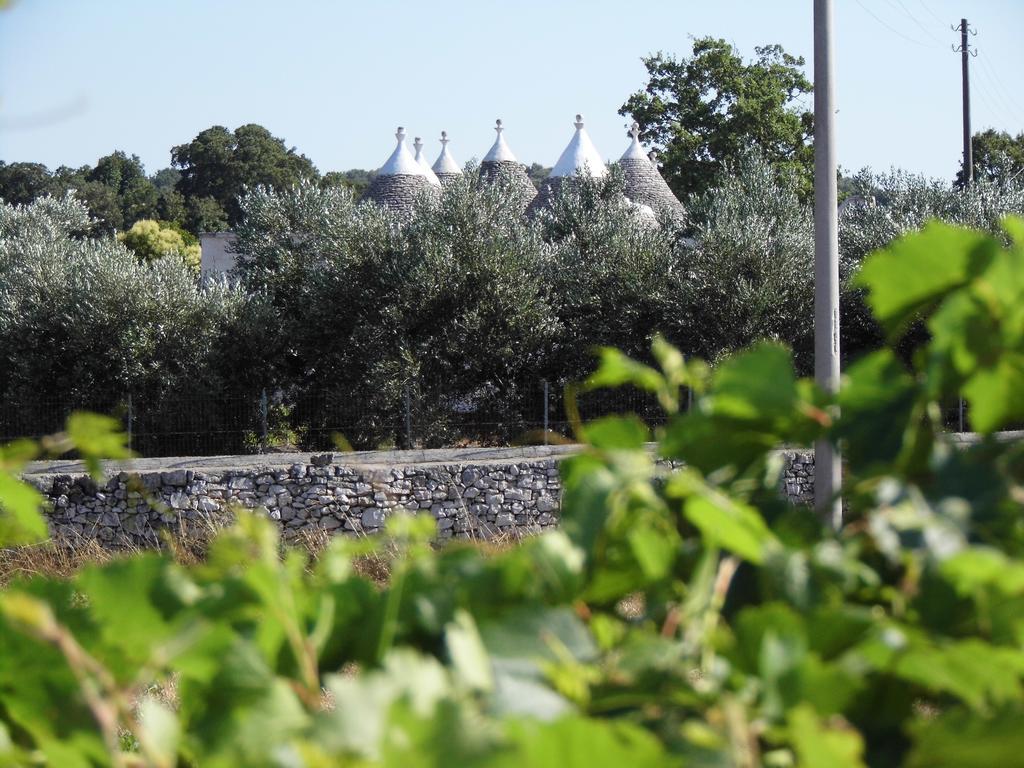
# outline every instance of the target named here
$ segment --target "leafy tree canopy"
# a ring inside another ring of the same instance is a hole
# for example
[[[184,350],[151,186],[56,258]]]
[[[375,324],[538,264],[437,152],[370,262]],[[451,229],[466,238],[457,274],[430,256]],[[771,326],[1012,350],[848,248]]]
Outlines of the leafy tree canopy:
[[[803,72],[804,58],[791,56],[776,44],[756,48],[756,59],[747,63],[727,41],[708,37],[694,40],[692,56],[679,58],[660,53],[642,59],[648,71],[648,85],[630,96],[619,111],[640,123],[642,137],[657,148],[664,175],[679,197],[702,192],[718,183],[727,163],[751,145],[757,146],[772,165],[789,168],[797,174],[803,195],[809,192],[813,175],[813,114],[805,109],[802,98],[812,91],[812,85]]]
[[[36,163],[18,162],[7,164],[0,161],[0,198],[12,204],[28,204],[38,197],[52,191],[53,182],[48,169],[44,164]]]
[[[282,140],[273,136],[267,129],[255,124],[246,124],[232,132],[221,126],[214,126],[201,132],[191,142],[174,147],[171,154],[173,165],[182,172],[176,188],[186,199],[199,198],[211,198],[225,211],[228,225],[235,225],[241,217],[239,200],[245,188],[263,185],[277,189],[288,188],[301,180],[318,178],[318,172],[310,160],[293,149],[287,148]]]
[[[1019,179],[1024,178],[1024,131],[1014,137],[1007,132],[1001,132],[994,129],[988,129],[973,136],[972,142],[974,173],[974,178],[1000,182],[1015,178]],[[957,174],[956,180],[959,185],[963,184],[963,168]]]
[[[320,184],[326,188],[338,187],[351,189],[355,196],[359,196],[368,186],[376,174],[375,171],[369,171],[361,169],[352,169],[345,171],[332,171],[324,174]]]

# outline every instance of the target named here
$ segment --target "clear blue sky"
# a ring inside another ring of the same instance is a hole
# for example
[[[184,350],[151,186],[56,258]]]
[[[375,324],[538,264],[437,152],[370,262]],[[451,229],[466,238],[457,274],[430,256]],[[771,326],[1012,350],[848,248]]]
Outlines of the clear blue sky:
[[[749,57],[757,44],[775,43],[812,61],[812,0],[534,1],[341,2],[282,0],[17,0],[0,17],[0,160],[79,166],[117,149],[140,155],[150,173],[169,164],[169,150],[212,125],[261,124],[312,159],[321,171],[379,167],[391,152],[396,124],[426,139],[433,159],[440,130],[448,130],[457,160],[483,156],[492,141],[494,117],[504,118],[509,143],[521,161],[553,164],[572,133],[573,114],[582,112],[597,147],[606,158],[617,158],[627,146],[618,106],[646,81],[640,57],[650,52],[688,53],[690,36],[725,37]],[[945,178],[955,175],[961,147],[960,60],[949,48],[959,38],[948,27],[966,13],[979,34],[972,39],[980,54],[972,60],[974,128],[1024,131],[1024,44],[1024,0],[836,0],[840,163],[845,169],[899,167]]]

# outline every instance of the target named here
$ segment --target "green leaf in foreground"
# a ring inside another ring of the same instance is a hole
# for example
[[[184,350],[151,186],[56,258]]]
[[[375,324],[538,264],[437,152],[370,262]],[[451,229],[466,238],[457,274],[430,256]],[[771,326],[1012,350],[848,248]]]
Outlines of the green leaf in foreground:
[[[45,539],[47,535],[47,526],[40,511],[43,501],[42,495],[33,487],[21,481],[4,471],[0,470],[0,547],[34,543]]]
[[[848,726],[827,726],[820,721],[813,709],[808,706],[801,706],[794,709],[789,715],[789,727],[790,737],[796,749],[799,768],[866,768],[866,764],[863,760],[864,745],[860,735]]]
[[[131,454],[127,447],[127,437],[123,432],[120,422],[110,417],[88,412],[74,412],[68,418],[66,428],[67,434],[89,468],[90,473],[95,474],[100,471],[100,459],[120,459],[129,458]]]
[[[487,761],[486,765],[496,768],[605,768],[670,768],[681,763],[665,753],[657,741],[646,731],[623,721],[591,720],[578,717],[568,717],[549,723],[530,721],[511,722],[506,730],[510,745],[507,752]]]
[[[765,548],[774,538],[756,509],[737,501],[726,498],[717,498],[710,496],[692,496],[684,502],[684,516],[700,530],[706,546],[723,548],[754,564],[761,564],[765,556]]]
[[[878,320],[892,337],[905,327],[915,315],[941,299],[949,292],[962,285],[985,269],[998,249],[998,242],[985,234],[956,227],[940,222],[931,222],[920,232],[904,236],[886,248],[871,255],[864,263],[856,279],[857,283],[868,290],[868,302]]]

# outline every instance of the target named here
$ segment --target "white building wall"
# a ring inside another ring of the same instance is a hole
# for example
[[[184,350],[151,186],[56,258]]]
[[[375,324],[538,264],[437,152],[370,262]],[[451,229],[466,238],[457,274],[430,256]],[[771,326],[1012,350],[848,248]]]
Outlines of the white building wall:
[[[201,249],[201,271],[225,273],[233,269],[235,265],[237,256],[234,252],[237,237],[231,232],[214,232],[210,233],[201,233],[199,237]]]

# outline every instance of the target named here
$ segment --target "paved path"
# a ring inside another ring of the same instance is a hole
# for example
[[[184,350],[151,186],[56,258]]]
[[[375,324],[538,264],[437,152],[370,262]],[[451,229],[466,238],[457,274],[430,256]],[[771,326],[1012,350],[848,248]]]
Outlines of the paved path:
[[[333,463],[351,466],[382,466],[401,467],[418,465],[507,463],[542,458],[560,458],[579,451],[579,446],[573,445],[507,448],[473,448],[382,451],[332,452]],[[123,471],[136,472],[170,471],[179,469],[204,470],[239,470],[251,467],[288,467],[295,464],[309,464],[316,453],[270,453],[249,455],[190,457],[141,458],[122,461],[103,461],[104,474],[109,475]],[[87,471],[83,462],[74,460],[32,461],[22,475],[30,476],[63,474],[80,475]]]

